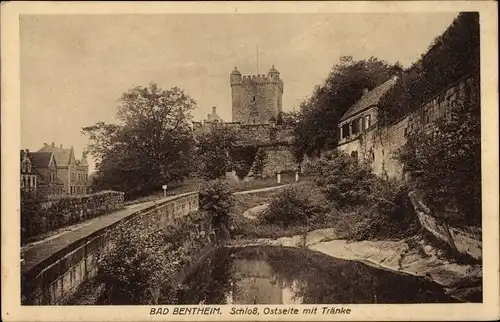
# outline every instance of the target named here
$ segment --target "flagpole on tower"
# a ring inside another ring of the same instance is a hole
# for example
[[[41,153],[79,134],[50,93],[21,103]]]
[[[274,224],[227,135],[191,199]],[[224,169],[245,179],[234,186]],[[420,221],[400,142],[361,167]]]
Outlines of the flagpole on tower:
[[[257,43],[256,53],[257,67],[257,75],[259,75],[259,56],[258,58],[259,54],[258,45]]]

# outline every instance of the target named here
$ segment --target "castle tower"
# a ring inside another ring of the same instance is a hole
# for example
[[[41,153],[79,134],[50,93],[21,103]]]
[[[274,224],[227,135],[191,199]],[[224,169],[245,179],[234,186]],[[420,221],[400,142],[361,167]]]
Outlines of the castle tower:
[[[244,124],[267,124],[271,118],[277,119],[282,110],[283,81],[280,78],[280,73],[272,66],[267,75],[258,75],[242,76],[236,67],[230,75],[230,81],[232,92],[232,121]]]

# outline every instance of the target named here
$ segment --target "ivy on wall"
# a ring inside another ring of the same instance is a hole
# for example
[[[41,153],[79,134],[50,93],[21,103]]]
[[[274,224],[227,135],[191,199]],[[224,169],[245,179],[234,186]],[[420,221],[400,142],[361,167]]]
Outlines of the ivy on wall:
[[[379,122],[383,125],[391,124],[407,115],[448,87],[463,78],[472,75],[479,75],[480,59],[479,13],[475,12],[461,12],[446,31],[440,36],[436,38],[427,51],[418,61],[405,71],[391,90],[384,95],[379,103]]]
[[[230,155],[236,174],[241,180],[248,174],[255,159],[257,153],[258,147],[256,146],[233,146],[230,151]]]

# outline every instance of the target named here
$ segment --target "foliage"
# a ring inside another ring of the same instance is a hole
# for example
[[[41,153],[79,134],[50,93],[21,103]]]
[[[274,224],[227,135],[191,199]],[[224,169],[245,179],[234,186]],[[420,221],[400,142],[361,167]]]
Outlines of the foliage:
[[[309,156],[316,155],[327,146],[333,147],[337,144],[338,122],[349,107],[359,100],[365,88],[372,89],[386,81],[401,69],[398,64],[392,66],[373,57],[367,60],[354,61],[351,57],[341,57],[339,64],[335,65],[323,84],[315,88],[311,96],[300,104],[300,108],[294,128],[295,142],[295,153],[298,160],[305,154]]]
[[[390,181],[377,178],[373,183],[372,193],[366,203],[352,209],[352,211],[341,213],[335,222],[338,230],[343,231],[347,234],[347,238],[354,240],[378,240],[399,239],[412,236],[421,228],[408,196],[408,187],[401,183],[394,181]]]
[[[126,222],[117,226],[109,236],[107,241],[110,247],[102,259],[98,276],[101,281],[105,282],[108,293],[108,304],[124,305],[129,304],[175,304],[177,300],[177,292],[179,291],[178,278],[181,271],[193,261],[199,250],[207,246],[207,233],[205,229],[210,226],[205,213],[201,212],[191,212],[179,222],[172,222],[160,232],[154,224],[143,229],[137,229],[137,226]]]
[[[94,189],[111,189],[127,192],[128,197],[145,194],[158,189],[164,184],[179,181],[187,177],[191,170],[190,165],[193,158],[193,140],[188,122],[191,117],[189,112],[194,108],[196,103],[180,89],[175,87],[169,90],[163,90],[159,88],[154,83],[146,87],[135,87],[121,96],[117,117],[121,124],[107,124],[100,121],[94,125],[83,128],[82,133],[89,136],[89,151],[97,160],[96,165],[97,171],[93,184]]]
[[[214,180],[205,182],[201,185],[199,194],[200,206],[200,210],[205,211],[212,216],[214,226],[220,227],[218,226],[223,223],[226,227],[230,227],[229,217],[234,205],[234,201],[233,196],[228,184],[222,180]]]
[[[258,149],[257,153],[256,154],[254,163],[253,167],[253,171],[254,177],[256,177],[262,179],[262,175],[267,157],[266,151],[263,149]]]
[[[437,211],[444,211],[455,206],[460,214],[458,218],[449,218],[462,224],[473,225],[481,225],[481,142],[480,109],[477,99],[473,98],[449,112],[444,118],[437,122],[435,130],[431,133],[427,133],[421,130],[410,134],[405,145],[396,153],[396,157],[404,166],[405,172],[409,174],[411,181],[415,184],[417,189],[425,193],[427,204]]]
[[[236,175],[242,180],[248,173],[251,168],[256,155],[258,149],[257,146],[233,146],[230,151],[230,155],[232,164],[235,169]]]
[[[294,225],[305,225],[314,217],[324,214],[327,210],[325,204],[313,202],[310,192],[303,187],[294,187],[292,186],[279,193],[277,197],[270,202],[269,206],[262,215],[261,220],[267,224],[272,224],[283,227],[288,227]]]
[[[368,164],[353,158],[338,150],[334,150],[317,160],[310,171],[315,178],[314,180],[329,201],[339,209],[338,216],[334,222],[338,230],[346,233],[349,238],[357,240],[382,238],[392,238],[406,236],[414,233],[418,226],[417,219],[413,212],[413,208],[409,201],[407,186],[397,182],[380,178],[375,175]]]
[[[107,284],[107,288],[111,291],[113,304],[127,305],[136,304],[157,304],[161,285],[167,277],[171,276],[179,270],[180,251],[171,245],[164,242],[162,234],[147,232],[141,234],[134,226],[125,224],[118,227],[110,236],[110,248],[100,265],[99,278]]]
[[[367,202],[372,189],[372,183],[375,179],[375,175],[372,172],[370,166],[365,163],[352,158],[342,151],[333,150],[317,160],[308,171],[313,175],[315,182],[329,200],[337,207],[342,208],[356,206]]]
[[[233,165],[229,154],[232,147],[236,140],[236,135],[232,129],[223,127],[224,128],[219,128],[215,131],[211,131],[203,134],[198,137],[196,156],[199,161],[198,174],[201,177],[209,180],[213,180],[223,178],[227,171],[231,169]]]
[[[464,12],[459,15],[442,35],[436,38],[424,55],[405,72],[403,77],[398,80],[393,89],[384,95],[379,104],[379,114],[378,118],[382,125],[389,124],[403,117],[460,79],[469,75],[479,73],[480,55],[479,13],[475,12]]]

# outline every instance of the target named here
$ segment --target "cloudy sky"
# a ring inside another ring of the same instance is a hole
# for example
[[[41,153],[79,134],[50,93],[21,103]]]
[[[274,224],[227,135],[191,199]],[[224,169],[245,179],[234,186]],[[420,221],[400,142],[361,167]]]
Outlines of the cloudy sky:
[[[266,73],[273,64],[280,72],[284,83],[283,110],[290,110],[311,93],[314,86],[321,83],[341,55],[352,55],[356,60],[374,56],[392,63],[398,61],[407,67],[424,53],[434,38],[443,32],[458,13],[412,13],[408,14],[249,14],[139,15],[51,15],[22,16],[20,22],[21,62],[21,147],[37,151],[45,142],[73,146],[78,156],[88,142],[80,133],[81,128],[99,121],[114,122],[117,109],[117,99],[129,88],[154,82],[163,88],[180,87],[197,101],[198,106],[193,115],[195,120],[201,120],[215,105],[224,120],[231,121],[231,94],[228,75],[236,65],[242,74],[257,74],[256,46],[259,46],[259,73]]]

